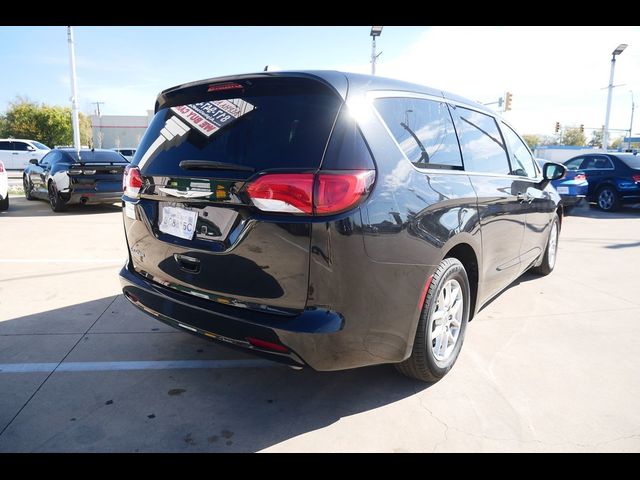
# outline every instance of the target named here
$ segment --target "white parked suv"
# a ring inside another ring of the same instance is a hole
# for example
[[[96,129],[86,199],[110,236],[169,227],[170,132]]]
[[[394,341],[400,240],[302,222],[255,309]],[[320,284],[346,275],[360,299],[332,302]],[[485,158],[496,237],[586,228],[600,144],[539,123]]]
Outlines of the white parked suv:
[[[4,211],[8,209],[9,205],[8,186],[8,176],[2,161],[0,161],[0,211]]]
[[[34,158],[39,161],[49,152],[50,148],[43,144],[34,140],[18,139],[0,139],[0,159],[4,164],[5,168],[9,170],[22,170],[28,165],[30,160]]]

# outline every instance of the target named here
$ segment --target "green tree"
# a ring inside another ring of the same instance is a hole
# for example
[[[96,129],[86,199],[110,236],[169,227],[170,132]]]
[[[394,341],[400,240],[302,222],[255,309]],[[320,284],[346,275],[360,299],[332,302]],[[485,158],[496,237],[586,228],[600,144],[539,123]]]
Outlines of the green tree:
[[[580,128],[576,127],[570,127],[565,129],[562,140],[562,145],[582,146],[586,146],[586,138],[583,132],[580,131]]]
[[[620,136],[613,140],[613,141],[610,145],[611,148],[614,149],[618,149],[621,145],[623,141],[624,136]]]
[[[602,147],[603,137],[603,131],[601,130],[593,130],[588,145],[592,147],[600,148]]]
[[[523,138],[531,150],[535,149],[536,146],[539,145],[540,141],[540,137],[538,135],[532,134],[525,134],[524,133]]]
[[[57,145],[72,145],[72,132],[71,111],[70,107],[53,106],[45,104],[39,104],[23,97],[17,97],[14,101],[10,102],[9,107],[3,119],[0,123],[0,133],[6,137],[34,139],[51,147]],[[91,124],[89,118],[81,113],[79,115],[81,145],[91,145]]]

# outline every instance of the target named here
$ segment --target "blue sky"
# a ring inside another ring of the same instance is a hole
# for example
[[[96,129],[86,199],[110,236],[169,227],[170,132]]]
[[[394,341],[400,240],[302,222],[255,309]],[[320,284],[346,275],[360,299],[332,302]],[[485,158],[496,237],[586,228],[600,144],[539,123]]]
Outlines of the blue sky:
[[[606,97],[611,51],[621,42],[630,46],[618,59],[614,84],[625,84],[614,89],[610,128],[628,128],[631,109],[631,89],[640,103],[640,27],[401,27],[385,26],[378,43],[378,51],[383,51],[378,68],[379,74],[408,80],[451,91],[481,102],[494,101],[506,91],[513,92],[513,110],[504,115],[522,133],[552,134],[556,120],[568,126],[600,127],[604,122]],[[261,71],[267,63],[276,69],[338,69],[361,72],[369,72],[370,41],[369,26],[351,27],[94,27],[75,27],[79,104],[82,112],[93,113],[93,101],[103,101],[102,114],[145,114],[147,109],[152,109],[156,95],[162,89],[185,82],[227,74]],[[69,63],[65,26],[52,27],[0,27],[0,63],[6,67],[0,78],[0,112],[18,94],[33,100],[62,105],[69,105]],[[640,131],[640,108],[636,117],[634,132]]]

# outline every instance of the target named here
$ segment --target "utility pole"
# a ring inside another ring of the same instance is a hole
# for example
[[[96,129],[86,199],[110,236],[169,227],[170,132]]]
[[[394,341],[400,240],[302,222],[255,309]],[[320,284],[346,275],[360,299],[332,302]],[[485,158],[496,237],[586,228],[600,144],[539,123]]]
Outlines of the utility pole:
[[[372,44],[371,63],[372,67],[371,68],[371,74],[375,76],[375,68],[377,59],[382,52],[376,55],[376,37],[380,36],[383,28],[382,26],[372,26],[370,34],[372,38]]]
[[[105,104],[105,102],[101,102],[97,101],[95,102],[91,102],[91,103],[96,105],[97,115],[99,119],[99,125],[98,144],[98,148],[102,148],[102,138],[103,140],[102,123],[101,117],[100,106],[101,104]]]
[[[628,150],[631,150],[631,140],[632,132],[633,120],[635,105],[634,100],[633,91],[630,90],[631,96],[631,115],[629,131],[628,146]]]
[[[71,98],[72,106],[72,119],[73,137],[74,147],[79,156],[81,147],[79,126],[77,88],[75,57],[73,33],[72,27],[68,25],[67,29],[70,60],[71,80],[71,84],[72,94]]]
[[[609,126],[610,112],[612,96],[612,91],[614,87],[613,83],[615,66],[616,59],[616,55],[621,54],[627,46],[627,44],[620,44],[612,53],[610,76],[608,88],[607,106],[603,136],[603,149],[605,152],[608,148],[609,133],[608,135]]]

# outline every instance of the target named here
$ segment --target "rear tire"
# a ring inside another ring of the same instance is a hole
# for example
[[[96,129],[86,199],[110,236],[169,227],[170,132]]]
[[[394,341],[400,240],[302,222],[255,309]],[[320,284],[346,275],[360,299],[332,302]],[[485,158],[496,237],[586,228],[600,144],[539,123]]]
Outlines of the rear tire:
[[[4,211],[8,210],[9,206],[9,195],[7,192],[7,196],[4,199],[0,200],[0,211]]]
[[[620,198],[618,193],[614,187],[606,185],[600,188],[597,193],[596,197],[596,201],[599,208],[604,211],[617,211],[620,207]]]
[[[532,268],[531,271],[540,275],[547,275],[552,272],[555,266],[557,255],[557,249],[560,227],[558,215],[556,213],[554,216],[553,222],[550,228],[549,236],[543,258],[541,265],[537,267]]]
[[[456,361],[461,349],[470,313],[470,288],[467,273],[461,262],[454,258],[446,258],[439,264],[433,277],[426,296],[418,325],[411,356],[406,360],[395,365],[400,373],[419,380],[433,383],[438,381],[451,370]]]
[[[50,181],[48,187],[49,201],[51,208],[54,212],[61,212],[65,210],[66,206],[64,201],[57,190],[53,181]]]

